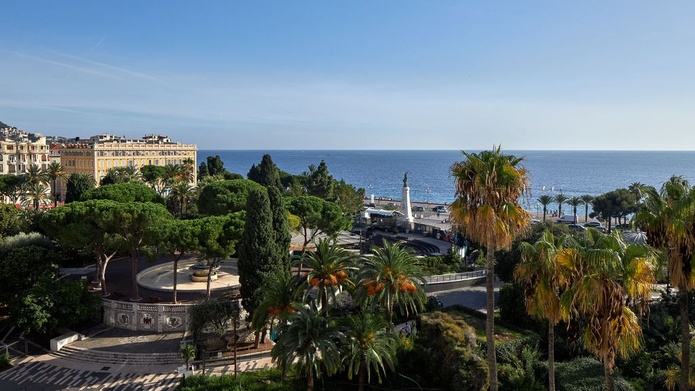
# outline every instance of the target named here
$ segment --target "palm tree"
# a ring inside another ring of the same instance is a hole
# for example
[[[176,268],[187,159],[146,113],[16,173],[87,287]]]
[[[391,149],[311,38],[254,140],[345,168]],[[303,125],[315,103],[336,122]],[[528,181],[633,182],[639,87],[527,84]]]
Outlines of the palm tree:
[[[695,251],[695,192],[688,181],[678,176],[673,176],[667,182],[663,184],[659,192],[652,188],[644,188],[644,202],[635,217],[635,221],[638,227],[647,233],[647,242],[652,246],[662,252],[668,261],[668,271],[670,283],[678,288],[678,295],[680,308],[681,330],[681,353],[680,390],[689,390],[690,366],[691,357],[690,350],[689,293],[695,286],[695,277],[693,261],[693,255]]]
[[[648,301],[651,296],[651,288],[655,280],[656,253],[648,246],[635,244],[627,244],[620,233],[605,236],[596,230],[589,230],[584,238],[572,243],[558,252],[557,261],[565,270],[571,271],[571,281],[562,295],[562,304],[576,316],[582,316],[587,323],[582,336],[583,344],[586,349],[600,358],[604,365],[605,390],[613,391],[613,370],[617,356],[628,357],[639,350],[642,331],[638,318],[629,304],[641,311],[648,309]]]
[[[547,208],[549,204],[553,202],[553,198],[551,196],[547,195],[541,195],[537,200],[543,207],[543,221],[545,221],[546,220]]]
[[[48,204],[50,195],[48,187],[42,182],[26,182],[24,188],[24,195],[26,203],[32,206],[35,211],[39,210],[41,204]]]
[[[308,305],[300,306],[298,312],[288,316],[286,324],[279,327],[279,336],[276,344],[271,351],[272,360],[277,362],[281,368],[288,368],[292,363],[296,363],[303,370],[307,380],[307,391],[314,391],[314,377],[320,377],[323,371],[330,376],[339,370],[341,361],[338,347],[344,337],[333,320],[326,316],[325,309],[319,311],[313,302]]]
[[[190,369],[190,361],[194,358],[195,358],[196,351],[194,346],[189,344],[184,345],[180,347],[180,352],[181,358],[184,362],[186,367],[187,372],[189,367]]]
[[[397,334],[384,332],[389,325],[387,321],[381,316],[376,314],[369,309],[365,309],[352,314],[344,318],[342,323],[346,340],[345,353],[342,360],[346,364],[348,371],[348,376],[351,380],[353,375],[357,374],[359,381],[359,391],[363,391],[366,381],[370,381],[372,368],[376,373],[381,384],[381,374],[386,372],[386,365],[394,371],[398,340]]]
[[[54,201],[54,207],[56,207],[60,197],[59,198],[60,194],[57,193],[57,180],[60,179],[66,180],[68,175],[61,164],[56,162],[53,162],[48,165],[46,170],[44,172],[47,179],[51,181],[51,186],[52,194]]]
[[[26,170],[23,176],[25,178],[24,182],[29,184],[44,183],[46,182],[46,178],[39,166],[35,164],[31,164]]]
[[[362,257],[363,264],[359,272],[357,298],[364,304],[370,301],[376,301],[385,309],[389,324],[393,329],[393,313],[394,307],[398,307],[406,313],[416,313],[422,309],[426,299],[422,287],[425,283],[420,266],[415,257],[409,250],[396,243],[390,243],[384,239],[383,248],[372,247],[373,256]]]
[[[463,153],[466,161],[454,163],[451,170],[456,182],[456,200],[452,203],[451,214],[452,221],[459,226],[474,241],[486,246],[486,287],[487,305],[486,328],[487,359],[489,368],[490,390],[497,391],[498,387],[494,337],[494,252],[502,248],[509,248],[514,237],[529,225],[529,216],[520,203],[521,197],[527,195],[529,181],[526,169],[520,166],[523,159],[501,153],[501,148],[497,147],[492,150],[478,153]]]
[[[329,295],[332,299],[341,291],[344,286],[353,284],[348,278],[348,273],[352,268],[352,256],[348,251],[341,247],[336,245],[332,245],[329,240],[320,240],[314,251],[305,252],[301,258],[295,261],[295,265],[302,265],[307,266],[309,270],[306,276],[307,295],[312,288],[316,288],[318,293],[317,297],[321,308],[326,309],[335,301],[329,300]]]
[[[585,222],[589,221],[588,220],[588,208],[591,202],[593,201],[594,197],[590,195],[586,194],[584,194],[579,197],[582,203],[585,207]]]
[[[574,224],[578,222],[577,212],[577,208],[582,202],[582,200],[578,197],[574,196],[570,198],[567,201],[568,204],[573,207]]]
[[[183,178],[185,181],[190,183],[193,182],[195,171],[195,163],[193,159],[192,158],[188,158],[183,160],[182,168]]]
[[[262,331],[268,323],[273,323],[276,318],[280,319],[281,324],[286,323],[287,317],[293,313],[297,312],[296,308],[301,306],[295,303],[299,297],[301,280],[292,276],[290,270],[282,269],[264,279],[264,283],[258,288],[259,292],[260,303],[252,315],[251,320],[251,324],[255,331]]]
[[[179,181],[173,185],[170,192],[169,196],[172,200],[175,206],[173,207],[175,210],[178,205],[178,216],[183,217],[187,210],[187,206],[189,202],[196,198],[196,189],[187,182],[183,181]]]
[[[562,207],[563,203],[567,201],[569,199],[562,193],[558,193],[554,198],[554,200],[557,204],[558,202],[558,217],[561,217],[562,215]]]
[[[557,247],[552,231],[546,230],[541,238],[534,245],[526,242],[521,242],[521,256],[522,262],[517,265],[514,272],[515,279],[521,283],[524,289],[527,312],[531,315],[539,318],[548,320],[548,355],[549,391],[555,391],[554,354],[554,327],[563,319],[560,303],[560,291],[566,287],[567,280],[562,269],[556,262]]]

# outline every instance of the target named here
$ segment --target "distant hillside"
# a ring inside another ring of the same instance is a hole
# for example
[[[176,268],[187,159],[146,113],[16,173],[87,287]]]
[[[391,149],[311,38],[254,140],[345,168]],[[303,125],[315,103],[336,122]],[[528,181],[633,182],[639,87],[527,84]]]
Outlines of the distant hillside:
[[[11,126],[6,124],[1,121],[0,122],[0,128],[14,128]]]

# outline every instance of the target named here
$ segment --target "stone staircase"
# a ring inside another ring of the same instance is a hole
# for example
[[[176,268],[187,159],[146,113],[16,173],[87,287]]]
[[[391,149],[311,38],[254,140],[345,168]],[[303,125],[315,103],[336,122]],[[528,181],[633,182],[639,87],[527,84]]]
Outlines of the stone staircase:
[[[182,361],[178,353],[129,353],[83,349],[75,347],[65,346],[59,351],[50,353],[55,357],[73,361],[114,365],[119,364],[138,366],[171,365],[181,365]]]

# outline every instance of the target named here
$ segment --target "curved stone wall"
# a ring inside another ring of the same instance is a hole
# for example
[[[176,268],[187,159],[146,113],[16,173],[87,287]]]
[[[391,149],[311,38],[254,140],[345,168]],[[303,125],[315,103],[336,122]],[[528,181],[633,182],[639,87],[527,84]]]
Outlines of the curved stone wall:
[[[174,304],[136,303],[111,300],[104,298],[102,299],[103,317],[103,323],[110,326],[117,328],[142,331],[161,332],[183,332],[187,329],[188,319],[188,309],[192,304]]]

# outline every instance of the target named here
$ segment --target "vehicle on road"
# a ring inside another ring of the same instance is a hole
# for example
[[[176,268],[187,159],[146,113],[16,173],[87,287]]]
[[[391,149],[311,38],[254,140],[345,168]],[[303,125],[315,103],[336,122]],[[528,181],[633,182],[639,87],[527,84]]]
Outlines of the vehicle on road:
[[[587,227],[600,227],[603,225],[600,222],[596,221],[591,221],[584,223],[584,226]]]
[[[570,224],[569,223],[568,228],[570,231],[579,232],[584,232],[588,229],[587,228],[581,225],[577,224]]]
[[[448,213],[448,211],[446,207],[441,205],[433,208],[433,211],[437,213]]]
[[[413,212],[424,212],[425,210],[426,209],[422,206],[413,206],[412,209]]]
[[[574,215],[565,215],[563,214],[557,221],[557,223],[575,224],[577,223],[576,219]]]

